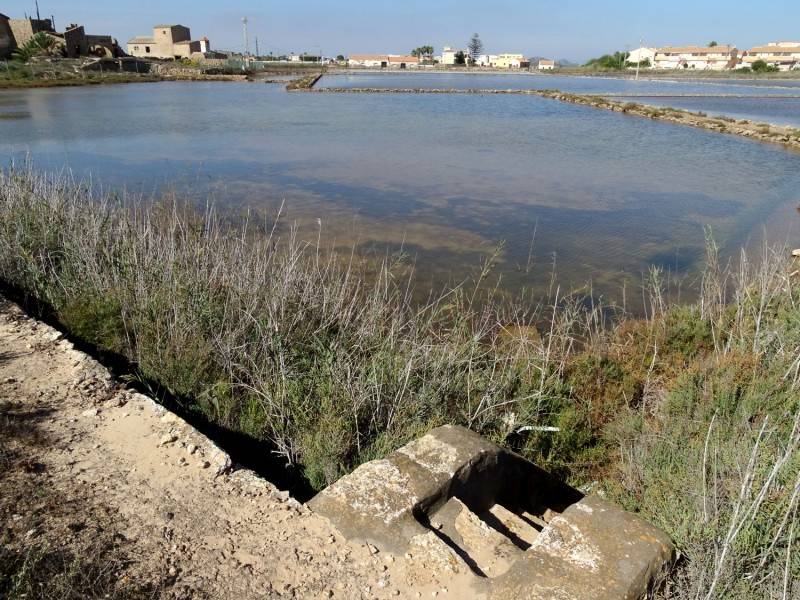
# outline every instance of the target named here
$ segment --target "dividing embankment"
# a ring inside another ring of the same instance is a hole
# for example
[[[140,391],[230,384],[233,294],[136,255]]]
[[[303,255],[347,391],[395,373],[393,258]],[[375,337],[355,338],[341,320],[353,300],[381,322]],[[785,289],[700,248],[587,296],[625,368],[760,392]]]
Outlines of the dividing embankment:
[[[665,107],[657,107],[638,103],[617,101],[593,95],[577,95],[556,90],[474,89],[402,88],[309,88],[305,89],[316,93],[383,94],[455,94],[478,95],[521,95],[534,96],[636,116],[694,127],[716,132],[737,135],[760,141],[781,144],[789,148],[800,149],[800,129],[722,116],[709,116],[703,113]]]

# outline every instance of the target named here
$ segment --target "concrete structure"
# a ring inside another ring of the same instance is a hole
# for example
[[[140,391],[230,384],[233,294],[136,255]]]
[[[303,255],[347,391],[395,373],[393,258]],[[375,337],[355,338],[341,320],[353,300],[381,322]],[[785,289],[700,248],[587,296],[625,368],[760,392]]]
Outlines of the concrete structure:
[[[547,59],[542,59],[538,61],[537,69],[542,70],[555,70],[555,61]]]
[[[751,67],[754,62],[762,60],[769,65],[777,68],[782,71],[787,71],[800,68],[800,42],[775,42],[762,46],[758,46],[750,49],[743,57],[740,66]]]
[[[629,64],[644,63],[649,63],[650,67],[653,67],[657,50],[656,48],[640,47],[630,52],[627,61]]]
[[[496,68],[505,69],[521,68],[526,63],[529,65],[523,54],[503,53],[498,55],[496,61],[492,66]]]
[[[687,69],[710,70],[723,70],[735,68],[738,62],[738,51],[735,47],[728,45],[720,45],[712,47],[688,46],[659,48],[656,53],[653,65],[658,69]]]
[[[348,60],[348,65],[352,67],[385,68],[397,68],[402,69],[419,67],[420,59],[414,56],[406,55],[380,54],[352,54]]]
[[[0,14],[0,59],[4,59],[10,57],[16,47],[12,31],[10,26],[9,17],[1,13]]]
[[[135,37],[128,41],[127,48],[128,54],[135,57],[146,58],[173,59],[190,58],[192,54],[202,52],[202,44],[200,40],[192,41],[190,29],[181,25],[158,25],[154,27],[153,37]],[[206,38],[205,43],[211,45]]]
[[[474,597],[529,600],[574,599],[612,600],[644,598],[655,582],[671,568],[677,552],[668,535],[642,519],[596,497],[586,497],[524,459],[461,427],[445,426],[436,429],[385,458],[364,464],[318,494],[309,504],[313,511],[328,519],[346,538],[375,545],[377,549],[397,554],[430,555],[449,572],[474,574]]]
[[[212,52],[211,51],[211,46],[210,41],[207,36],[206,38],[205,36],[199,40],[200,44],[200,52],[204,54]]]

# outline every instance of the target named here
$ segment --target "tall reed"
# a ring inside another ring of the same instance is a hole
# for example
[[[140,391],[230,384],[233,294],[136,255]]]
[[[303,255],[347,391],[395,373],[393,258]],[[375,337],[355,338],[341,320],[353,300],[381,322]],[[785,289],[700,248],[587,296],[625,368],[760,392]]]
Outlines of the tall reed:
[[[662,591],[668,597],[793,597],[800,568],[796,547],[800,462],[797,451],[800,395],[800,286],[789,274],[784,249],[769,249],[755,262],[744,254],[733,266],[722,265],[712,239],[699,299],[695,304],[671,304],[659,270],[644,279],[645,318],[585,302],[554,285],[549,299],[538,303],[501,303],[488,283],[492,257],[474,279],[415,303],[406,267],[389,259],[376,264],[301,241],[293,227],[253,220],[232,223],[210,208],[200,211],[173,203],[154,204],[101,192],[66,175],[41,174],[26,166],[0,173],[0,279],[52,309],[67,329],[88,341],[131,359],[141,377],[158,382],[217,424],[270,442],[287,463],[299,464],[314,487],[323,487],[362,462],[385,454],[432,427],[445,423],[463,424],[527,456],[578,485],[608,495],[664,527],[677,541],[686,559]]]

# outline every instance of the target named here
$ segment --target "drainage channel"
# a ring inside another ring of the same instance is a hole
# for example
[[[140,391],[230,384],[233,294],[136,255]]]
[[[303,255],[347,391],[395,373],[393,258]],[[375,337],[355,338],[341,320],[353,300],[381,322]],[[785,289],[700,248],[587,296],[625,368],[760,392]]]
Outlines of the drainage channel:
[[[17,304],[31,317],[39,320],[59,331],[78,350],[88,355],[105,367],[121,387],[147,395],[166,408],[180,417],[199,432],[207,437],[228,454],[235,465],[252,471],[281,489],[289,491],[294,498],[301,502],[306,502],[314,496],[315,491],[305,478],[299,467],[287,466],[277,454],[275,446],[271,443],[225,427],[210,421],[197,411],[191,409],[192,399],[178,398],[157,382],[141,378],[134,364],[122,355],[107,351],[72,334],[58,320],[52,306],[33,297],[0,279],[0,295]]]

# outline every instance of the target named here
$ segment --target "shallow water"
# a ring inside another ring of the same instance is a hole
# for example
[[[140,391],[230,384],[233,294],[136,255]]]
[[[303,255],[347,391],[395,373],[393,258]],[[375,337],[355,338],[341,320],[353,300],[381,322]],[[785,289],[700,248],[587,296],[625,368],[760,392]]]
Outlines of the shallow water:
[[[550,75],[531,73],[467,73],[419,72],[413,73],[391,72],[366,72],[352,74],[326,75],[318,85],[325,87],[357,88],[361,87],[386,88],[525,89],[556,89],[572,93],[595,94],[725,94],[748,95],[800,95],[800,80],[744,80],[664,78],[648,79],[643,75],[638,81],[633,78]]]
[[[800,226],[800,156],[778,147],[690,128],[527,96],[288,94],[278,85],[235,83],[172,83],[0,92],[0,111],[24,114],[25,118],[0,120],[0,158],[6,163],[30,153],[38,166],[71,169],[109,186],[121,186],[150,195],[170,191],[237,211],[250,206],[273,216],[284,201],[284,223],[297,222],[303,235],[315,240],[321,223],[324,241],[381,254],[403,250],[416,265],[421,291],[477,272],[481,260],[502,245],[495,273],[502,276],[502,289],[513,293],[527,287],[541,293],[549,288],[553,264],[563,289],[591,283],[591,293],[620,300],[627,280],[629,303],[637,294],[632,288],[652,263],[692,278],[703,254],[704,227],[709,226],[724,249],[732,253],[767,228],[771,239],[781,241]]]
[[[657,97],[617,98],[610,96],[611,99],[623,101],[632,100],[638,103],[684,109],[696,112],[704,112],[713,116],[726,116],[754,121],[800,128],[800,98],[777,97],[765,98],[749,98],[745,97],[731,98],[717,98],[713,97],[699,98],[671,98]]]

